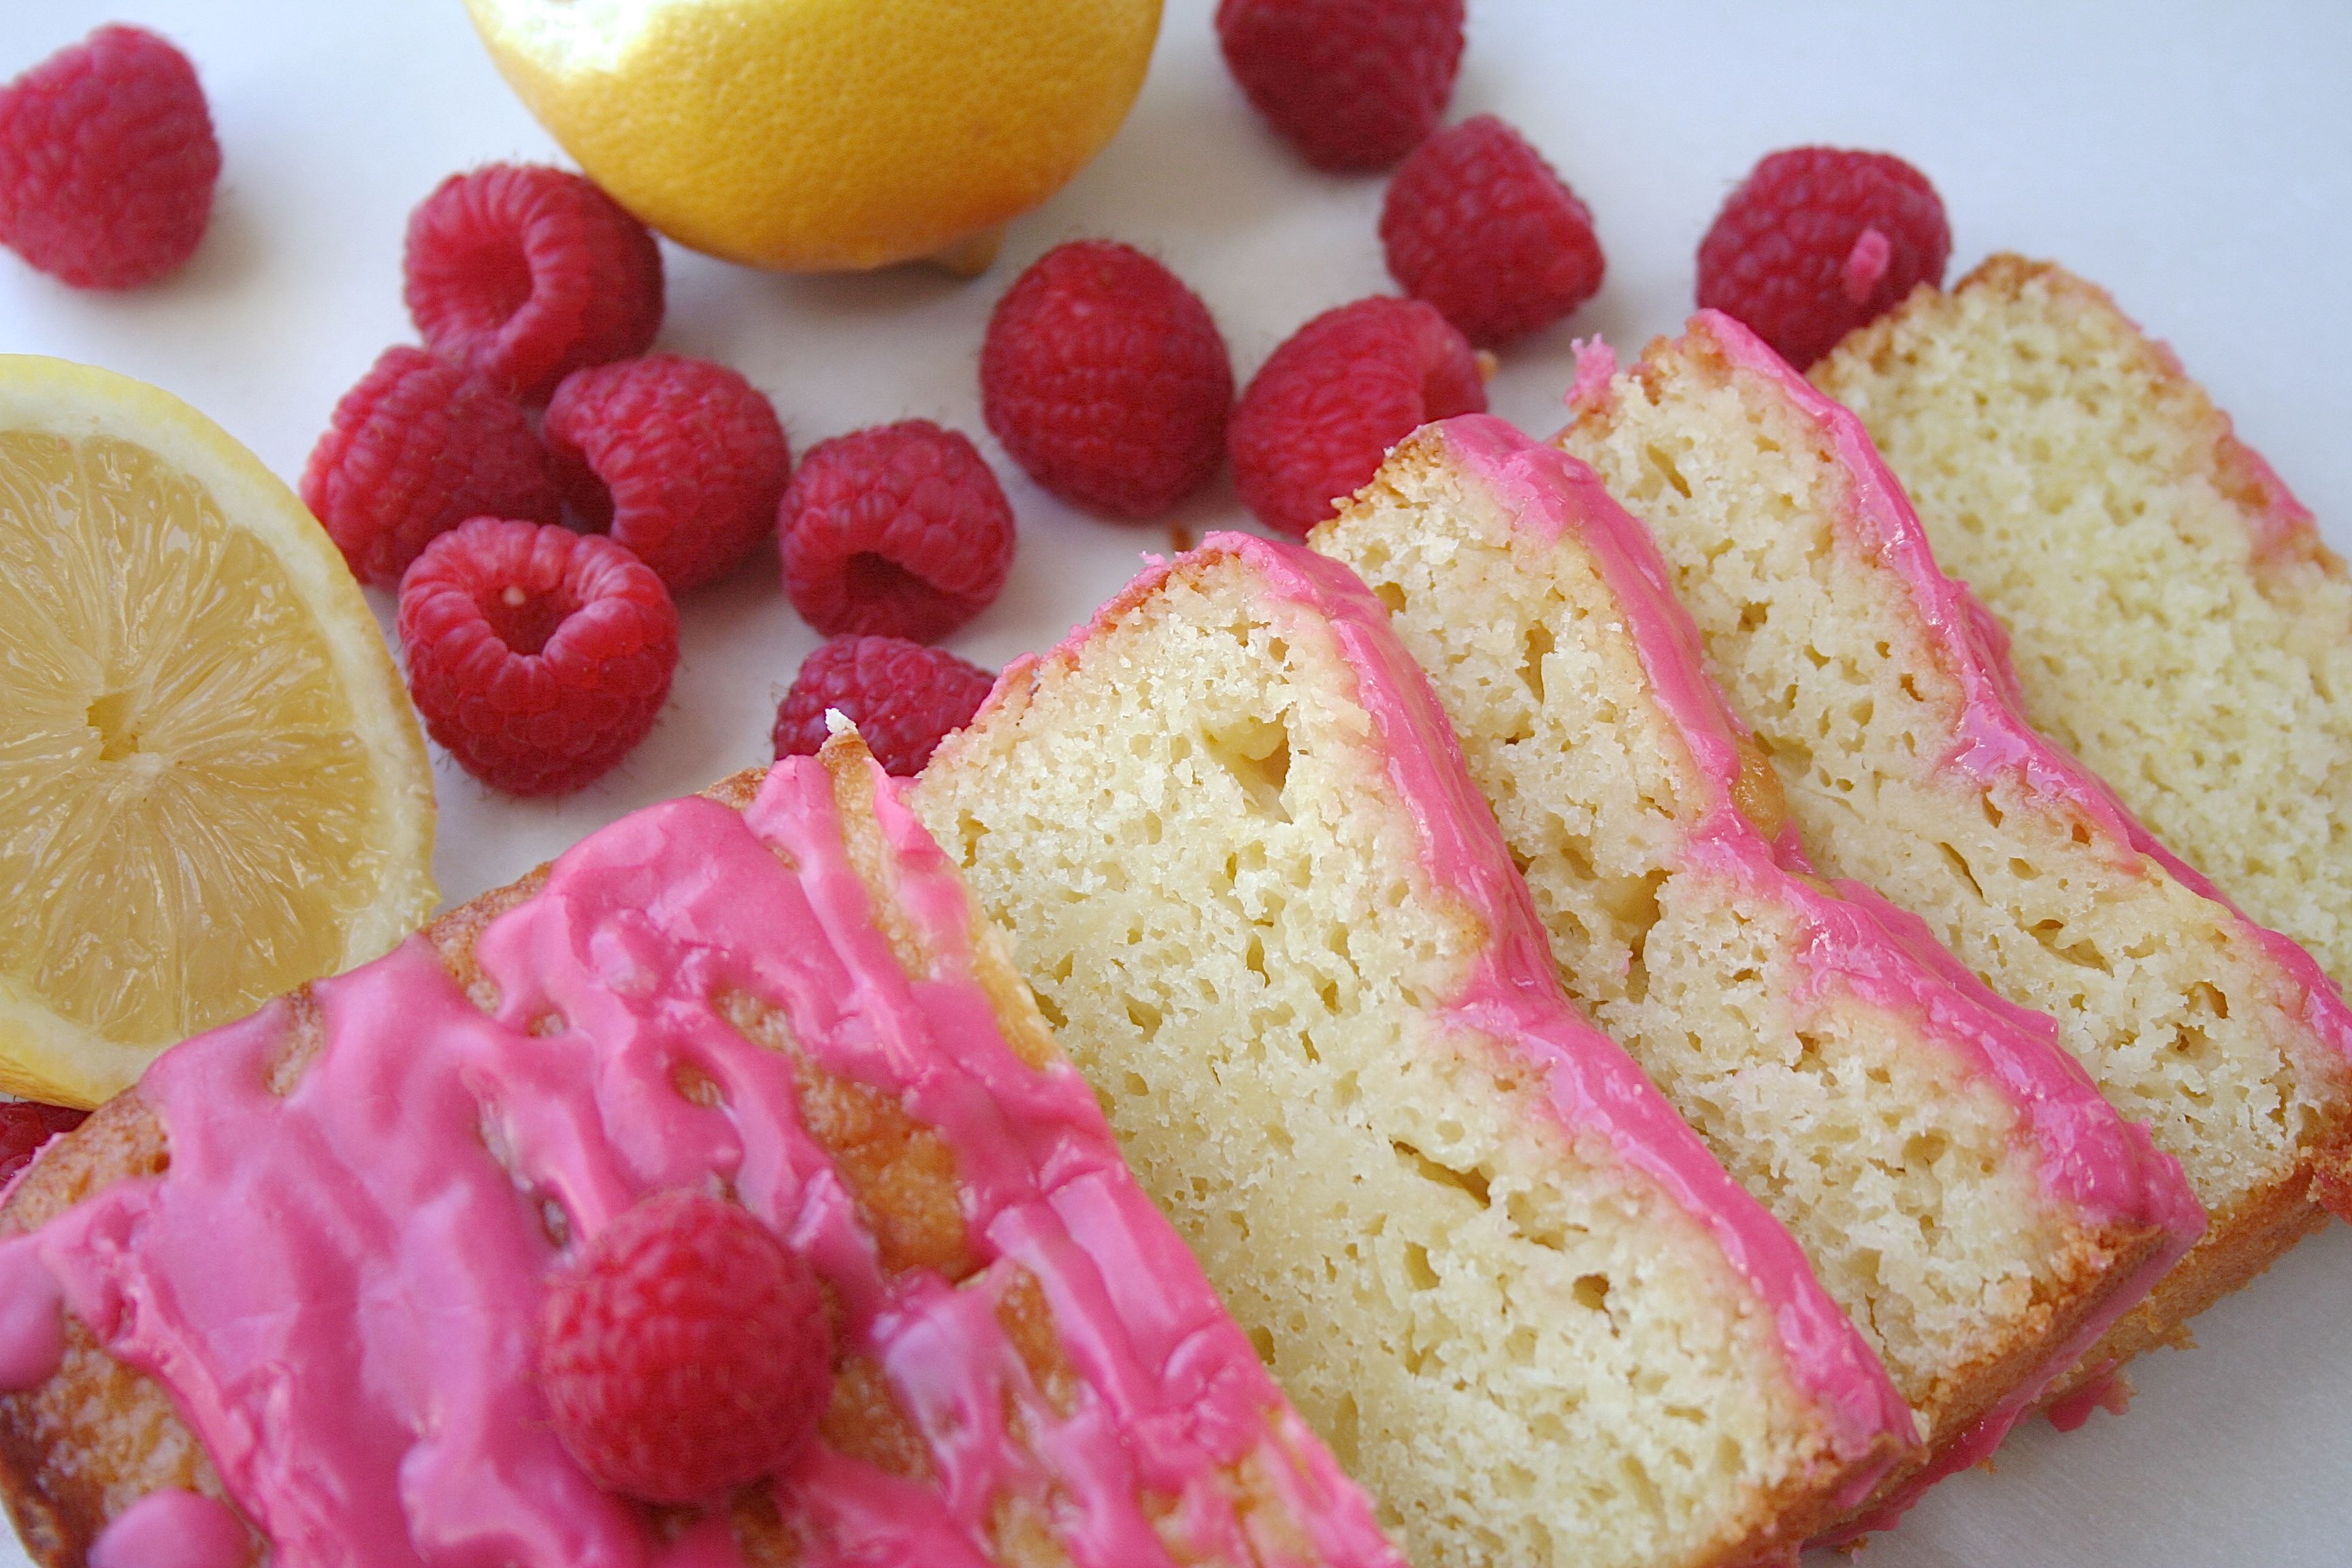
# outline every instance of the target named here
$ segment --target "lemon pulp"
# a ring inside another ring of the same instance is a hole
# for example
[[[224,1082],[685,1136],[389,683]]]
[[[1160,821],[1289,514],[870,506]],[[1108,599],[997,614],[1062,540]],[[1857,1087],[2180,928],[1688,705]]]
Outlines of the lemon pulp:
[[[430,910],[430,785],[414,721],[362,598],[299,503],[218,428],[151,387],[54,362],[0,360],[0,371],[51,385],[0,387],[0,1088],[40,1099],[92,1104],[128,1083],[160,1047],[249,1011],[272,995],[385,950]]]

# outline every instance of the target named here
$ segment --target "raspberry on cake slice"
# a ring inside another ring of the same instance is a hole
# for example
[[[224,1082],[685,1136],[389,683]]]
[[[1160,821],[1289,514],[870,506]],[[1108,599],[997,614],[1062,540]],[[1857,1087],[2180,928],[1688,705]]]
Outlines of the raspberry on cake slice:
[[[2179,1160],[2211,1220],[2205,1239],[2086,1358],[2060,1392],[2080,1391],[2141,1350],[2179,1341],[2188,1318],[2255,1275],[2333,1212],[2352,1214],[2352,1011],[2308,953],[2249,921],[2135,820],[2096,776],[2028,724],[1999,626],[1964,586],[1944,574],[1904,494],[1855,416],[1810,386],[1754,335],[1725,316],[1701,311],[1681,340],[1655,342],[1632,372],[1580,374],[1563,447],[1593,466],[1617,499],[1648,525],[1705,645],[1708,669],[1772,759],[1802,838],[1824,871],[1862,881],[1924,919],[1936,935],[2001,996],[2055,1016],[2063,1042],[2125,1115],[2147,1126],[2158,1147]]]
[[[1082,1568],[1405,1568],[1360,1492],[1292,1410],[1185,1248],[1127,1170],[1091,1090],[1060,1055],[995,932],[854,735],[625,819],[520,882],[446,914],[389,956],[168,1051],[140,1083],[41,1154],[0,1215],[0,1488],[32,1553],[47,1568],[109,1561],[240,1568],[261,1561],[394,1568],[493,1560],[519,1567],[1068,1563]]]
[[[1935,1459],[1902,1492],[1985,1457],[2016,1416],[2187,1252],[2204,1223],[2177,1164],[2113,1110],[2058,1041],[2052,1019],[2000,1002],[1909,917],[1853,883],[1834,889],[1811,871],[1767,757],[1706,678],[1692,622],[1673,598],[1657,549],[1582,463],[1481,415],[1428,426],[1310,542],[1360,573],[1429,676],[1543,916],[1565,986],[1637,1060],[1741,1183],[1788,1226],[1919,1416]]]
[[[1582,1020],[1561,993],[1536,912],[1425,680],[1389,630],[1381,605],[1342,566],[1292,546],[1219,533],[1195,552],[1146,572],[1058,650],[1009,668],[971,725],[943,741],[909,797],[1012,944],[1071,1055],[1098,1089],[1138,1177],[1170,1213],[1306,1417],[1370,1489],[1421,1568],[1738,1564],[1784,1553],[1851,1506],[1914,1447],[1913,1417],[1786,1231],[1736,1184],[1626,1056]]]
[[[2111,783],[2127,806],[2251,915],[2305,943],[2341,985],[2352,984],[2352,859],[2343,849],[2352,821],[2352,581],[2304,509],[2162,343],[2149,339],[2102,290],[2055,266],[1996,255],[1946,294],[1925,289],[1816,366],[1817,382],[1858,416],[1912,497],[1939,560],[1991,609],[2007,629],[2027,716]]]

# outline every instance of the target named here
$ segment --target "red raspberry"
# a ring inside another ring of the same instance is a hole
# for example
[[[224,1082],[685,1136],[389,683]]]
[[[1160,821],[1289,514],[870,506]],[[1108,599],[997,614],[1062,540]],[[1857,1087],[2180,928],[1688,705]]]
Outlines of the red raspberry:
[[[15,1177],[50,1138],[72,1130],[87,1119],[87,1111],[27,1101],[0,1101],[0,1187]]]
[[[656,1503],[683,1503],[707,1499],[786,1468],[805,1447],[830,1399],[833,1343],[822,1289],[809,1265],[744,1209],[699,1193],[672,1190],[641,1200],[593,1236],[574,1266],[551,1277],[539,1319],[538,1373],[558,1437],[590,1477],[608,1490]]]
[[[1808,146],[1769,154],[1730,195],[1698,248],[1697,303],[1741,320],[1800,371],[1807,368],[1845,335],[1888,310],[1921,282],[1940,284],[1951,243],[1946,215],[1933,185],[1916,169],[1889,154]]]
[[[668,354],[573,371],[558,387],[541,426],[558,479],[574,511],[640,556],[675,595],[714,580],[737,564],[772,529],[791,467],[786,437],[767,398],[735,371],[709,362]]]
[[[778,710],[772,738],[777,757],[814,754],[827,737],[826,710],[835,708],[856,723],[866,744],[889,774],[905,777],[919,773],[942,737],[968,722],[993,687],[993,675],[948,652],[893,637],[846,637],[824,643],[805,659]]]
[[[481,374],[528,403],[542,403],[568,371],[642,353],[652,342],[663,315],[663,273],[659,250],[647,228],[579,174],[544,166],[494,164],[450,177],[412,212],[406,233],[404,300],[429,348]]]
[[[1430,137],[1408,156],[1389,184],[1379,228],[1390,272],[1410,294],[1433,304],[1475,344],[1495,347],[1563,318],[1598,292],[1605,263],[1586,207],[1519,132],[1494,115],[1480,115]]]
[[[331,424],[310,455],[299,486],[302,499],[328,531],[359,580],[390,590],[431,540],[472,516],[495,515],[553,523],[562,510],[547,456],[520,405],[480,378],[415,348],[397,346],[384,351],[366,375],[338,402]]]
[[[808,623],[823,635],[866,634],[932,641],[961,626],[994,600],[1007,577],[1014,548],[1014,519],[1002,488],[969,438],[921,419],[833,437],[809,450],[787,489],[778,516],[783,579],[790,600]]]
[[[400,575],[432,540],[472,517],[525,517],[532,521],[558,521],[565,510],[547,458],[520,403],[481,379],[417,348],[387,348],[334,408],[334,417],[301,471],[301,497],[350,562],[352,576],[379,588],[400,588]]]
[[[189,60],[168,41],[135,26],[106,26],[39,64],[0,90],[0,240],[33,266],[80,289],[127,289],[152,281],[177,268],[194,252],[207,226],[221,157],[201,87]]]
[[[525,521],[481,517],[432,542],[401,584],[397,626],[405,650],[410,692],[429,732],[478,779],[513,795],[552,795],[577,789],[607,771],[644,738],[667,696],[678,655],[677,613],[658,577],[625,548],[608,540]]]
[[[1486,408],[1485,386],[1472,348],[1434,308],[1420,300],[1374,297],[1328,311],[1307,323],[1271,355],[1245,390],[1232,421],[1230,447],[1240,497],[1260,521],[1278,531],[1300,538],[1334,511],[1335,500],[1349,496],[1370,479],[1390,447],[1423,423]]]
[[[1221,0],[1214,20],[1222,50],[1232,73],[1255,109],[1318,168],[1339,171],[1380,169],[1395,163],[1434,129],[1450,98],[1464,44],[1464,0]]]
[[[1005,294],[992,315],[980,360],[985,420],[1017,463],[1043,488],[1067,501],[1110,517],[1140,520],[1160,514],[1208,482],[1221,461],[1234,384],[1227,348],[1202,301],[1160,262],[1125,245],[1081,240],[1057,247],[1031,266]]]

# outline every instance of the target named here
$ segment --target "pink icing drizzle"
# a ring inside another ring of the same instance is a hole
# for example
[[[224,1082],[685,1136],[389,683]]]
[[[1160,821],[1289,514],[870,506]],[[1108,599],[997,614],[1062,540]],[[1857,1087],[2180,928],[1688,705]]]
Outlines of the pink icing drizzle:
[[[1490,946],[1444,1016],[1541,1066],[1559,1122],[1573,1131],[1599,1131],[1624,1162],[1651,1178],[1709,1231],[1732,1266],[1772,1311],[1793,1380],[1823,1411],[1841,1454],[1857,1459],[1885,1446],[1881,1462],[1862,1467],[1848,1489],[1857,1501],[1915,1439],[1912,1415],[1871,1352],[1820,1284],[1788,1232],[1733,1181],[1622,1050],[1580,1019],[1561,992],[1547,940],[1524,882],[1514,870],[1489,807],[1470,782],[1454,737],[1423,674],[1392,636],[1384,607],[1344,565],[1305,550],[1239,533],[1215,533],[1195,553],[1237,556],[1274,594],[1326,623],[1357,678],[1357,701],[1370,714],[1389,760],[1390,779],[1421,830],[1423,868],[1483,921]]]
[[[647,1191],[726,1179],[740,1201],[807,1256],[841,1300],[845,1347],[875,1357],[932,1451],[937,1487],[899,1479],[817,1445],[776,1489],[779,1508],[807,1537],[806,1563],[982,1564],[981,1531],[1000,1495],[1061,1489],[1053,1518],[1075,1560],[1092,1568],[1171,1563],[1137,1495],[1145,1489],[1174,1500],[1192,1548],[1242,1557],[1250,1535],[1217,1471],[1259,1453],[1324,1561],[1401,1568],[1361,1498],[1289,1410],[1178,1239],[1129,1176],[1088,1089],[1064,1065],[1037,1074],[1013,1056],[969,968],[971,913],[949,866],[876,771],[877,816],[902,858],[900,900],[940,963],[935,978],[909,983],[872,926],[822,768],[802,758],[779,765],[744,815],[698,798],[649,808],[597,833],[556,862],[542,893],[492,922],[475,952],[501,997],[492,1016],[469,1005],[421,940],[315,990],[326,1038],[316,1061],[282,1100],[262,1081],[291,1021],[283,1004],[166,1053],[139,1089],[169,1131],[173,1163],[163,1177],[118,1183],[37,1232],[0,1242],[0,1282],[37,1261],[111,1354],[160,1378],[284,1567],[728,1568],[740,1560],[719,1521],[664,1543],[635,1510],[595,1490],[558,1447],[527,1368],[541,1279],[561,1258],[541,1226],[542,1203],[559,1205],[582,1240]],[[957,1288],[925,1269],[884,1275],[829,1159],[799,1125],[792,1065],[723,1023],[713,998],[743,991],[782,1010],[801,1048],[824,1068],[892,1093],[949,1142],[982,1273]],[[1038,1279],[1086,1391],[1066,1420],[1045,1404],[993,1313],[1016,1266]],[[687,1065],[721,1087],[723,1107],[698,1107],[672,1087]],[[1007,1403],[1025,1413],[1027,1450],[1004,1437]]]
[[[2030,793],[2064,804],[2085,818],[2094,830],[2127,846],[2195,893],[2221,906],[2264,952],[2301,997],[2299,1011],[2305,1026],[2322,1045],[2352,1062],[2352,1008],[2313,958],[2290,938],[2253,923],[2206,878],[2169,851],[2082,764],[2035,731],[2023,716],[2020,691],[2000,624],[1966,587],[1937,566],[1925,530],[1858,418],[1816,389],[1738,321],[1717,311],[1700,310],[1689,329],[1712,339],[1734,366],[1770,381],[1823,432],[1853,480],[1852,502],[1840,522],[1900,574],[1924,623],[1938,640],[1947,666],[1960,679],[1965,704],[1956,745],[1946,764],[1981,781],[2015,776]],[[2282,507],[2302,511],[2281,485]]]
[[[246,1528],[230,1511],[213,1499],[187,1490],[165,1489],[142,1497],[104,1530],[88,1552],[89,1568],[242,1568],[249,1544]]]

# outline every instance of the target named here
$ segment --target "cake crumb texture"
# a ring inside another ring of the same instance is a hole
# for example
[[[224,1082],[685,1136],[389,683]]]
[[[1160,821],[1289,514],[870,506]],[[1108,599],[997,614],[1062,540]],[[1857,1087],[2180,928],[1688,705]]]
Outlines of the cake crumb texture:
[[[2352,984],[2352,583],[2304,510],[2163,344],[2148,338],[2102,290],[2054,266],[1996,255],[1948,293],[1922,288],[1897,312],[1854,334],[1814,372],[1819,385],[1858,415],[1916,504],[1944,569],[1965,581],[2006,626],[2028,717],[2088,764],[2175,851],[2203,871],[2255,920],[2303,942],[2341,984]]]
[[[1010,671],[973,726],[949,739],[913,795],[914,806],[1002,925],[1066,1048],[1096,1085],[1139,1177],[1170,1213],[1305,1416],[1375,1497],[1418,1566],[1739,1563],[1792,1544],[1834,1515],[1831,1462],[1767,1321],[1707,1232],[1591,1131],[1570,1136],[1523,1048],[1446,1016],[1494,945],[1510,942],[1433,877],[1414,809],[1400,791],[1329,621],[1280,596],[1214,542],[1125,595],[1063,650]]]
[[[1610,573],[1600,539],[1529,521],[1451,454],[1444,426],[1408,441],[1314,542],[1357,570],[1388,606],[1400,638],[1428,672],[1536,900],[1568,989],[1639,1062],[1743,1185],[1786,1224],[1918,1415],[1930,1447],[1955,1436],[2031,1376],[2166,1243],[2143,1224],[2087,1217],[2044,1186],[2042,1142],[1976,1053],[1975,1039],[2025,1032],[1997,1003],[1927,970],[1872,911],[1840,900],[1780,847],[1786,811],[1776,774],[1722,708],[1664,606]],[[1579,464],[1544,494],[1572,519],[1580,506],[1612,507]],[[1900,1005],[1856,981],[1911,989]],[[1823,953],[1852,942],[1844,969]]]

